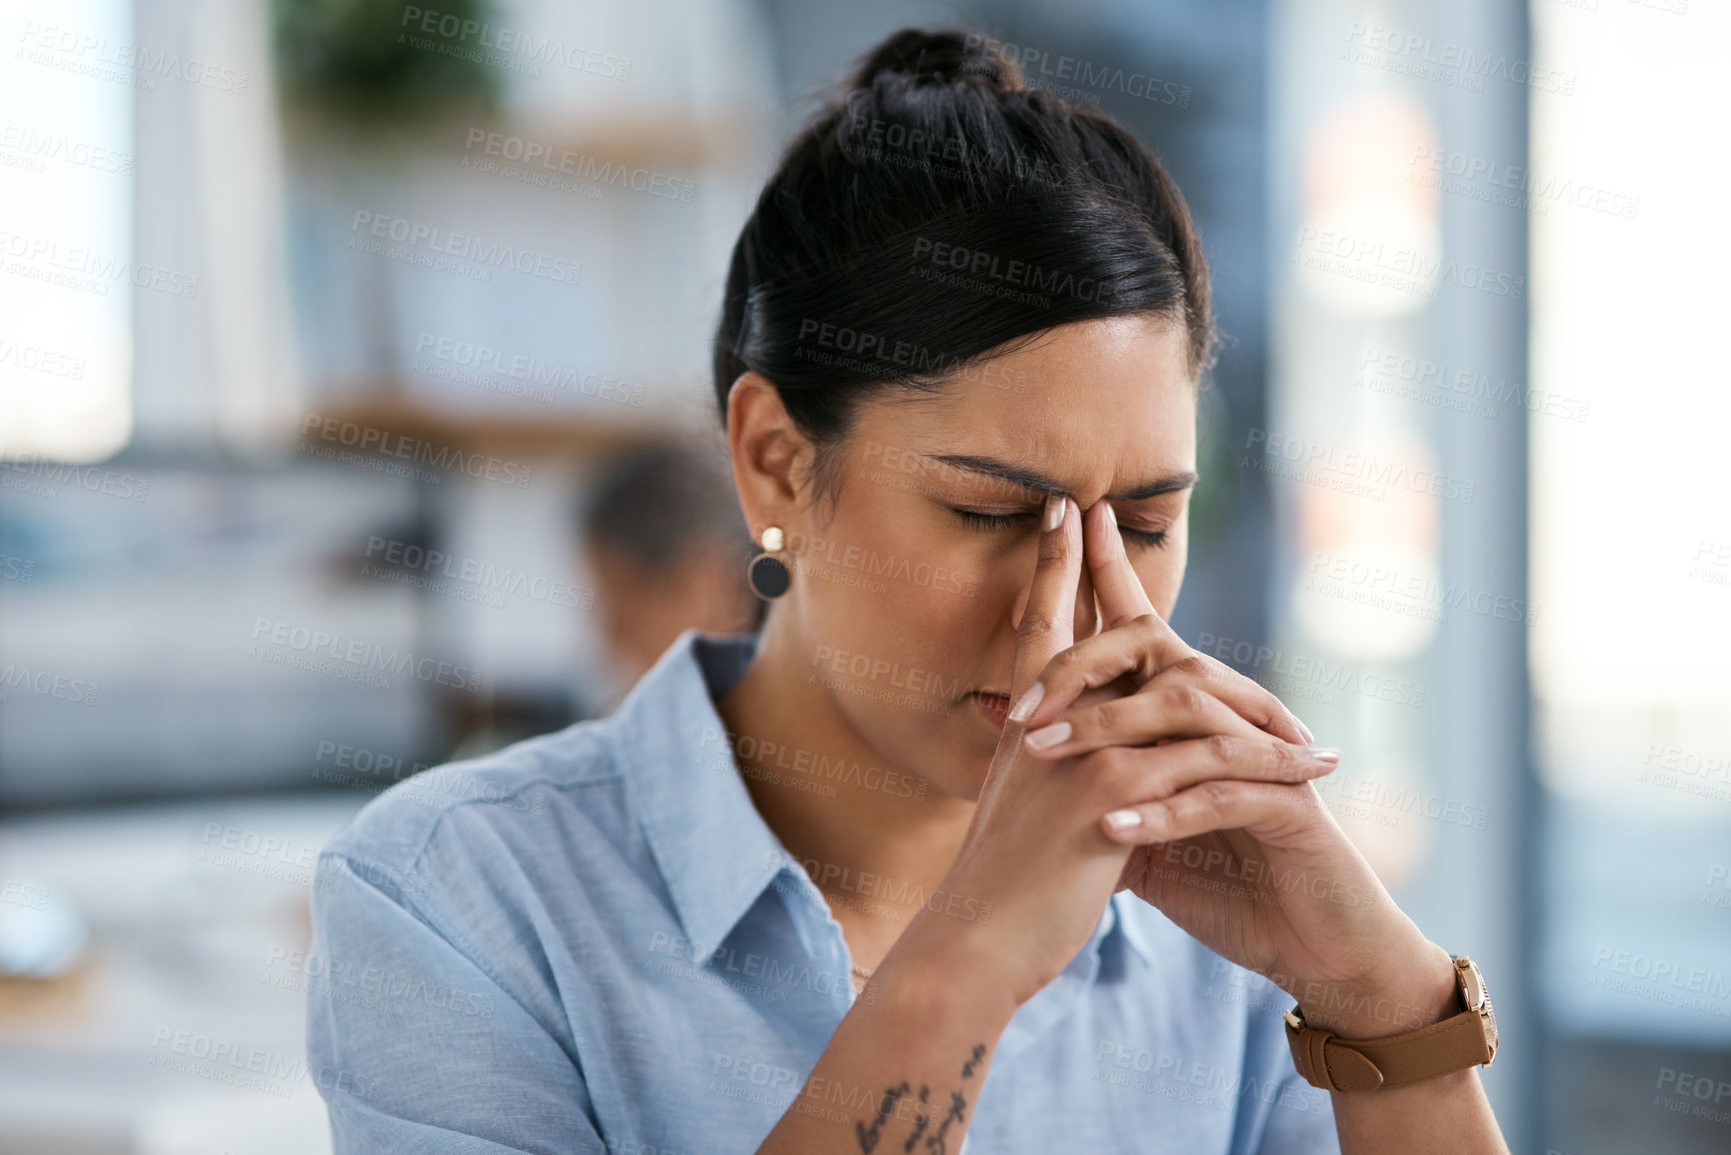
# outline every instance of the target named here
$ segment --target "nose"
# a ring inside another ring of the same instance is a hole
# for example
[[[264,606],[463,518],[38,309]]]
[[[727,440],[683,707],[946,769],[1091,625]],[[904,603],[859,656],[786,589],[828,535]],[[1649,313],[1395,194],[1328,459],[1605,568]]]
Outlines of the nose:
[[[1092,586],[1088,568],[1085,563],[1080,570],[1072,625],[1074,641],[1079,641],[1093,636],[1099,632],[1101,617]],[[1028,586],[1024,585],[1019,589],[1014,606],[1012,621],[1013,629],[1019,630],[1030,592]]]

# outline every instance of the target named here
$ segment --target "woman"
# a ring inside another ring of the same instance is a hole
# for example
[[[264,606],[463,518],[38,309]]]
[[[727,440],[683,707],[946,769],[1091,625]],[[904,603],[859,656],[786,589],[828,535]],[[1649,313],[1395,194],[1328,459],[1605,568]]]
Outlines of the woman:
[[[1397,909],[1309,785],[1339,760],[1262,688],[1190,650],[1164,625],[1179,593],[1195,464],[1195,387],[1214,347],[1205,262],[1183,199],[1155,160],[1108,116],[1023,90],[1017,70],[959,34],[901,31],[868,56],[843,100],[813,119],[769,182],[735,246],[716,343],[715,380],[741,506],[764,551],[748,572],[771,608],[760,634],[681,634],[615,713],[445,772],[439,793],[387,791],[325,850],[334,885],[316,894],[309,1037],[339,1151],[699,1153],[990,1152],[1506,1152],[1473,1066],[1491,1053],[1461,968]]]

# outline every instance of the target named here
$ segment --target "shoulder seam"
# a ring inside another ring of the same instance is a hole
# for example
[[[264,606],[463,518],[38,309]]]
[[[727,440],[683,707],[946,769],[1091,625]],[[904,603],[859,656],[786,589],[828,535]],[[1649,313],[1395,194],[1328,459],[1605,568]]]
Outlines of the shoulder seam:
[[[550,775],[537,757],[536,775],[512,787],[512,797],[520,796],[527,788],[539,786],[558,791],[619,780],[623,777],[611,742],[603,735],[593,733],[589,739],[606,760],[606,767],[602,772],[577,779],[559,780]],[[412,852],[399,869],[410,872],[420,863],[428,845],[448,815],[462,807],[479,804],[495,805],[507,802],[506,798],[491,798],[477,796],[455,799],[440,805],[415,842],[407,848]],[[476,773],[478,768],[471,765],[481,759],[466,759],[443,763],[420,772],[428,776],[460,767],[469,767],[464,773]],[[321,853],[353,863],[359,861],[347,850],[324,849]],[[419,774],[402,780],[393,786],[411,786]],[[349,833],[347,826],[340,834]]]
[[[429,929],[451,944],[463,958],[489,979],[497,989],[519,1007],[531,1021],[539,1021],[537,1017],[506,985],[499,975],[479,957],[471,942],[458,930],[448,930],[433,918],[430,912],[411,899],[400,890],[389,891],[368,880],[357,868],[364,864],[344,853],[327,852],[328,856],[340,860],[356,881],[408,912]],[[418,863],[421,857],[418,853],[413,863]],[[576,1057],[572,1055],[572,1062],[577,1063]]]

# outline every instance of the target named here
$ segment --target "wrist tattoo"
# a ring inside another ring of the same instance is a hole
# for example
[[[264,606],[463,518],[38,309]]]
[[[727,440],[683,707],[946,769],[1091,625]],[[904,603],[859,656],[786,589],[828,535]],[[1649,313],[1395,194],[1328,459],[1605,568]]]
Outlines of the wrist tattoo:
[[[902,1146],[902,1151],[912,1153],[919,1147],[928,1155],[948,1155],[948,1132],[951,1126],[964,1120],[968,1105],[966,1098],[959,1090],[951,1090],[948,1110],[927,1133],[931,1123],[929,1086],[923,1083],[919,1089],[913,1129]],[[860,1151],[869,1154],[876,1149],[885,1126],[898,1103],[911,1092],[906,1080],[885,1088],[870,1124],[856,1121],[855,1132]],[[983,1042],[975,1045],[961,1069],[961,1079],[971,1079],[986,1057],[987,1047]]]

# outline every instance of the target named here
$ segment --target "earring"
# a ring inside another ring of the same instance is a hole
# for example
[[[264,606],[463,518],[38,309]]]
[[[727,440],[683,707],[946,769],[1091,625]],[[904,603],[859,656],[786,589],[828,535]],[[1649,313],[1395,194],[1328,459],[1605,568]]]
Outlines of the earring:
[[[791,586],[791,572],[786,563],[778,556],[784,545],[784,534],[779,526],[770,526],[764,532],[762,538],[763,552],[754,557],[748,564],[747,579],[752,591],[762,600],[769,601],[783,596]]]

